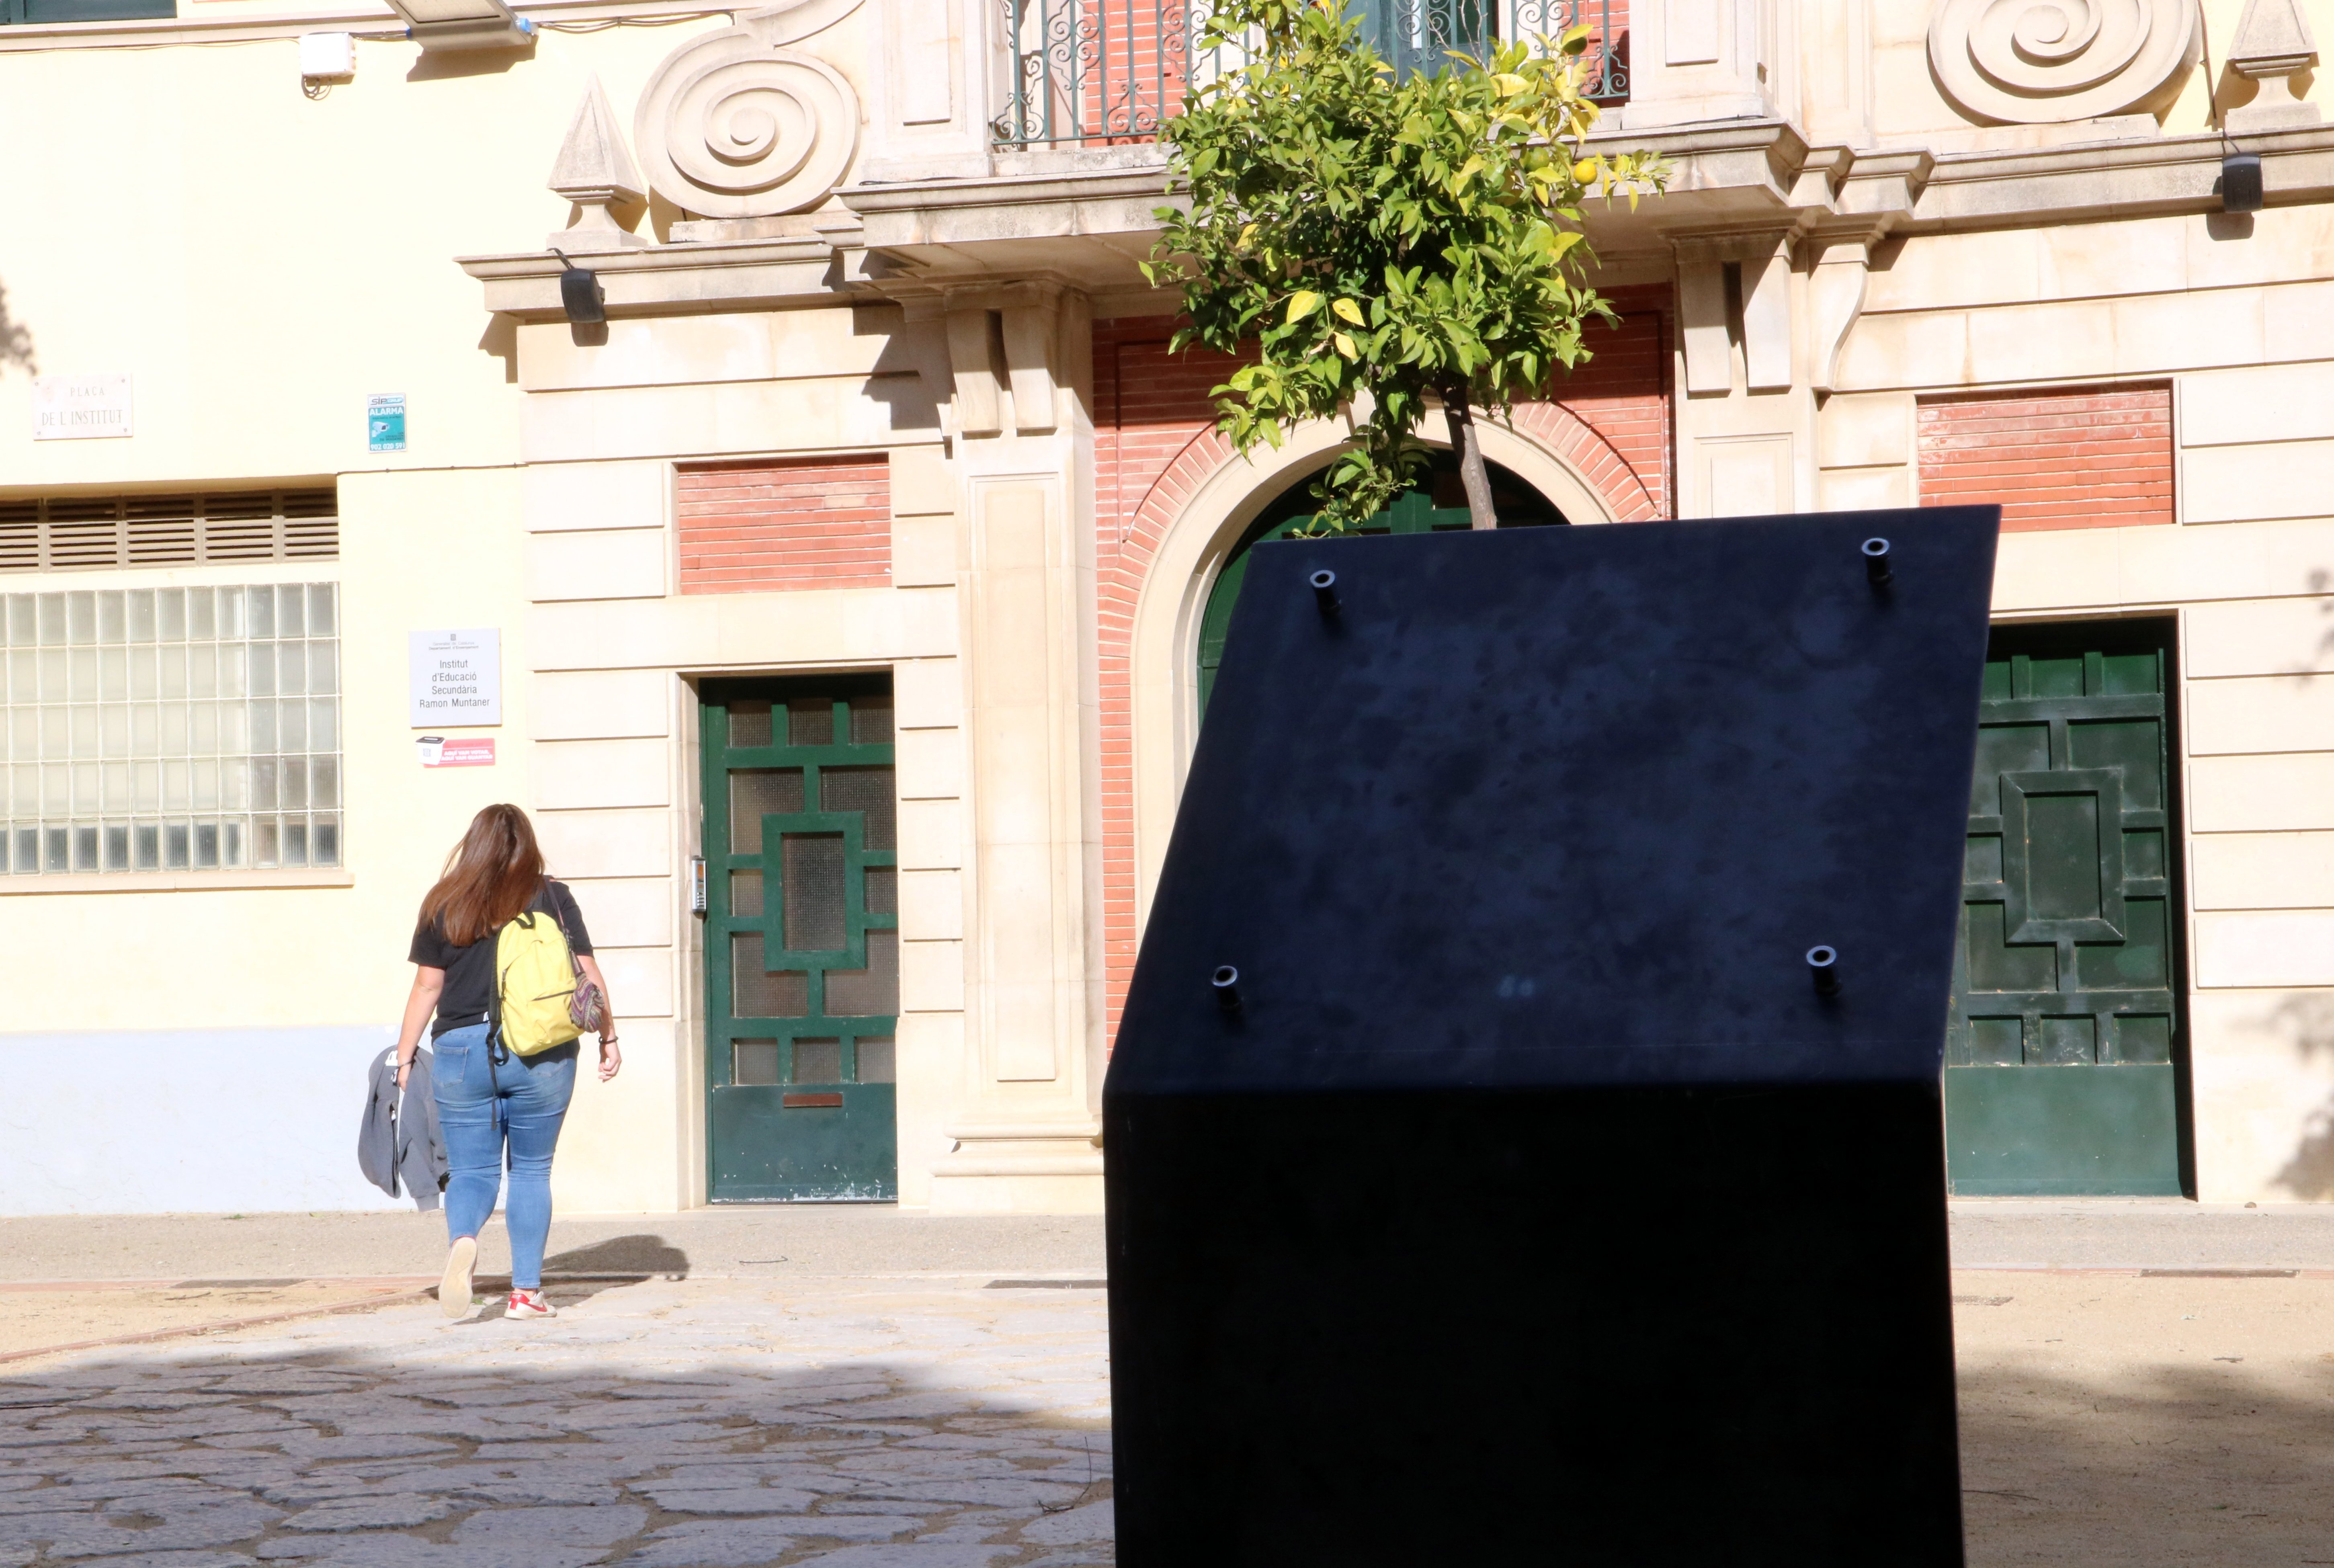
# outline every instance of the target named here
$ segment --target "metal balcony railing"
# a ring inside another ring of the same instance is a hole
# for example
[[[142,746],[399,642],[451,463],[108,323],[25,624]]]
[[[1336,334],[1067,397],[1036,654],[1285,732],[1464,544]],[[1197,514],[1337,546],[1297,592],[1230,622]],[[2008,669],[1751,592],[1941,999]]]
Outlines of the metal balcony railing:
[[[1210,0],[1002,0],[1007,37],[1000,112],[992,122],[993,140],[999,148],[1095,147],[1150,142],[1191,87],[1248,63],[1243,50],[1200,51],[1197,46]],[[1403,73],[1432,69],[1450,53],[1480,55],[1491,34],[1525,39],[1558,35],[1585,19],[1592,28],[1587,57],[1591,96],[1606,102],[1626,100],[1629,0],[1355,0],[1369,40]]]

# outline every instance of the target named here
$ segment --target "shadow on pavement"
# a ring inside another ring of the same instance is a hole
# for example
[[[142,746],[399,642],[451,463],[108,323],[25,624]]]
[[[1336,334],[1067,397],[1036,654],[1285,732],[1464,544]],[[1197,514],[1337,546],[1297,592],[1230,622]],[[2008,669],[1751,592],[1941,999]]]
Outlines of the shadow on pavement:
[[[760,1369],[741,1354],[707,1355],[702,1336],[682,1328],[657,1358],[691,1357],[690,1370],[650,1371],[626,1361],[641,1335],[589,1347],[513,1324],[508,1346],[480,1349],[484,1335],[439,1336],[411,1316],[390,1327],[410,1343],[298,1352],[227,1343],[161,1355],[92,1357],[0,1379],[0,1564],[101,1557],[222,1568],[265,1561],[354,1568],[468,1568],[496,1561],[546,1568],[740,1568],[832,1559],[833,1568],[903,1563],[929,1568],[1068,1568],[1111,1562],[1109,1433],[1045,1410],[1040,1388],[984,1389],[909,1358],[837,1356],[831,1364]],[[1059,1350],[1069,1383],[1095,1375],[1089,1349]],[[530,1365],[509,1364],[523,1341]]]
[[[645,1283],[653,1279],[678,1281],[687,1278],[691,1265],[687,1253],[654,1234],[616,1237],[545,1255],[542,1271],[555,1305],[580,1304],[612,1289]],[[497,1298],[511,1286],[508,1273],[480,1273],[475,1281],[482,1298]],[[500,1299],[487,1299],[481,1310],[487,1317],[500,1316]]]
[[[2140,1568],[2194,1563],[2234,1568],[2334,1561],[2334,1353],[2295,1378],[2289,1361],[2278,1381],[2238,1367],[2153,1369],[2106,1384],[2009,1366],[1964,1368],[1960,1378],[1961,1437],[1970,1568],[2041,1563]]]
[[[544,1267],[548,1275],[631,1274],[657,1275],[674,1280],[687,1277],[691,1263],[687,1253],[657,1234],[636,1234],[615,1237],[546,1255]]]

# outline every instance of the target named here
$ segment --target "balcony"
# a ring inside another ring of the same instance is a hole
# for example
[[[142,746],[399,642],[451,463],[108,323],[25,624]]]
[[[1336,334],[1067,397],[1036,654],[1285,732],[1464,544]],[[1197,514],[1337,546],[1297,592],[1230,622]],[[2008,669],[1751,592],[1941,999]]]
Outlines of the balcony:
[[[1090,149],[1150,143],[1163,121],[1178,112],[1190,88],[1247,63],[1243,50],[1197,48],[1208,11],[1207,0],[1002,0],[1008,48],[998,115],[991,121],[992,143],[1000,150]],[[1592,29],[1587,55],[1591,96],[1607,104],[1628,99],[1629,0],[1358,0],[1365,36],[1403,73],[1435,69],[1450,53],[1481,54],[1491,36],[1525,39],[1558,35],[1585,20]]]

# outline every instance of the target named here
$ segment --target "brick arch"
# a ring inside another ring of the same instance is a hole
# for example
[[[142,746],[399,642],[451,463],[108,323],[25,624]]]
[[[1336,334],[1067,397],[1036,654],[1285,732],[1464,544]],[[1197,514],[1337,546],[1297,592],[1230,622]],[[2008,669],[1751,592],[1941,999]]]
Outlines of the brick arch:
[[[1163,541],[1202,487],[1244,460],[1215,427],[1210,391],[1226,379],[1238,362],[1201,352],[1165,353],[1172,323],[1155,317],[1098,321],[1095,330],[1097,654],[1104,876],[1103,912],[1108,1031],[1114,1038],[1138,940],[1132,644],[1137,606]],[[1614,519],[1635,522],[1672,513],[1667,289],[1621,290],[1610,296],[1625,315],[1620,330],[1591,336],[1595,356],[1567,378],[1558,399],[1517,407],[1513,431],[1551,455],[1597,495]]]
[[[1560,402],[1531,402],[1513,409],[1513,429],[1532,437],[1596,492],[1615,521],[1628,522],[1656,519],[1664,515],[1664,508],[1653,487],[1636,472],[1614,441]]]

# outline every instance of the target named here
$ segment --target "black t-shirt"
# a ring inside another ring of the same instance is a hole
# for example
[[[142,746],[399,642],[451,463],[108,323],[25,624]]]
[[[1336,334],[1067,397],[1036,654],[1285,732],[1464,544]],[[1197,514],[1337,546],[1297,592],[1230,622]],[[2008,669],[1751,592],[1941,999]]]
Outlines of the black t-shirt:
[[[486,1022],[492,992],[497,932],[465,946],[448,942],[440,922],[431,920],[418,925],[409,956],[411,963],[445,971],[445,983],[438,1003],[432,1040],[451,1030]],[[528,907],[553,912],[562,924],[573,952],[583,956],[594,951],[572,892],[561,882],[546,879],[545,888]]]

